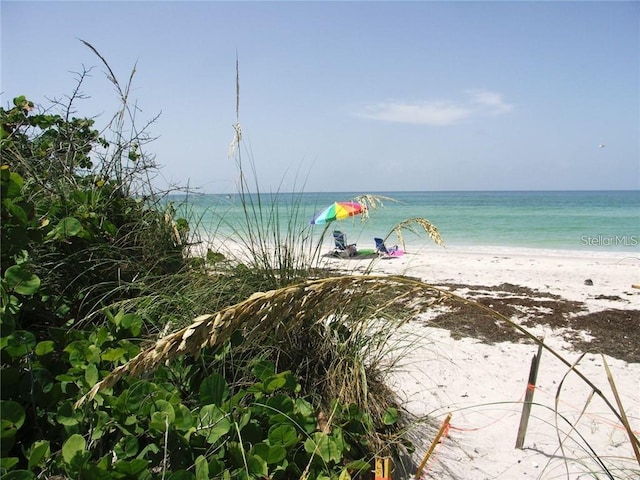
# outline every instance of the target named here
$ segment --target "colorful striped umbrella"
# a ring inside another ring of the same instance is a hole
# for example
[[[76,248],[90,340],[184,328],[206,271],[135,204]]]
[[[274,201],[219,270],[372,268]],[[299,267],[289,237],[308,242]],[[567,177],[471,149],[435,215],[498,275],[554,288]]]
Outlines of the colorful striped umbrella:
[[[313,224],[326,224],[335,220],[339,220],[360,214],[364,212],[365,208],[361,203],[349,201],[351,202],[335,202],[314,216],[310,223]]]

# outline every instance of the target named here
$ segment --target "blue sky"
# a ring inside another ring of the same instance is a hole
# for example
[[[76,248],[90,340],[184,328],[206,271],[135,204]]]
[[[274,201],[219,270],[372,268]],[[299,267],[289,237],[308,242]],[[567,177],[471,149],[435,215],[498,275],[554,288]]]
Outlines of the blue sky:
[[[77,39],[89,41],[106,58],[122,83],[137,65],[131,97],[138,103],[140,126],[160,114],[149,130],[158,139],[145,148],[163,168],[156,184],[186,184],[211,192],[234,192],[238,173],[228,154],[235,121],[235,54],[240,64],[240,121],[243,133],[243,160],[253,160],[262,190],[344,191],[368,193],[403,190],[640,189],[640,2],[453,2],[214,2],[151,1],[139,2],[15,2],[1,1],[2,105],[6,108],[14,96],[23,95],[40,104],[70,94],[76,84],[74,72],[93,67],[81,90],[91,98],[77,104],[77,115],[95,117],[104,124],[117,107],[117,98],[96,56]]]

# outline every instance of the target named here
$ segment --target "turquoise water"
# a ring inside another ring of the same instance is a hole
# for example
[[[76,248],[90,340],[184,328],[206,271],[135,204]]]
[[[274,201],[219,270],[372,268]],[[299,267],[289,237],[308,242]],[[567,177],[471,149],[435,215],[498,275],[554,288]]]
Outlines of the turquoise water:
[[[384,206],[371,211],[365,223],[356,217],[332,223],[328,229],[338,228],[346,233],[350,242],[357,242],[360,248],[374,247],[373,237],[385,237],[400,221],[415,217],[425,217],[438,228],[447,246],[499,246],[575,250],[640,252],[640,191],[544,191],[521,192],[385,192],[376,194],[392,198],[396,201],[384,201]],[[335,201],[351,200],[360,193],[311,193],[307,192],[254,196],[252,212],[262,211],[263,222],[273,222],[276,217],[285,232],[291,223],[302,234],[319,235],[325,226],[308,224],[314,214]],[[173,202],[181,205],[182,212],[205,235],[233,235],[235,230],[243,231],[244,214],[240,196],[207,194],[187,196],[188,210],[184,206],[184,197],[172,197]],[[430,244],[424,231],[419,236],[405,230],[403,234],[407,244]]]

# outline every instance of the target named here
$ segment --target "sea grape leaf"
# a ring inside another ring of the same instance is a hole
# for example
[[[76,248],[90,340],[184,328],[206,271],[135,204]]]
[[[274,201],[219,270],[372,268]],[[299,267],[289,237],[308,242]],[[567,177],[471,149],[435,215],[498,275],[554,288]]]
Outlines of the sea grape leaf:
[[[279,375],[274,376],[270,377],[263,382],[264,388],[265,393],[273,393],[285,386],[287,382],[283,376]]]
[[[363,460],[355,460],[346,464],[344,468],[348,471],[355,471],[361,473],[367,472],[371,470],[371,464]]]
[[[195,480],[195,477],[196,478],[194,474],[186,470],[178,470],[173,473],[169,476],[167,480]]]
[[[249,473],[260,478],[268,478],[268,469],[267,462],[262,457],[255,455],[249,455],[247,461]]]
[[[80,221],[73,217],[65,217],[59,221],[55,228],[50,232],[48,236],[52,237],[58,240],[64,240],[70,237],[80,236],[84,230]]]
[[[146,469],[148,464],[147,460],[137,458],[130,461],[124,460],[118,461],[115,465],[115,470],[119,473],[125,474],[128,478],[135,478],[140,476]]]
[[[277,394],[268,399],[266,403],[272,412],[269,420],[271,424],[277,424],[290,422],[294,412],[294,401],[289,396],[282,394]]]
[[[19,459],[16,457],[4,457],[0,458],[0,469],[7,471],[11,469],[19,463]],[[6,476],[2,476],[3,480],[7,477]]]
[[[81,435],[77,434],[73,434],[65,441],[62,447],[62,454],[63,458],[66,463],[70,464],[74,457],[78,454],[83,453],[86,449],[86,441]]]
[[[105,351],[102,355],[102,360],[105,361],[115,362],[124,358],[124,357],[127,352],[124,348],[120,347],[115,347],[117,348],[112,348]]]
[[[49,441],[45,440],[40,440],[33,443],[28,455],[28,469],[30,470],[37,466],[39,466],[44,459],[50,457],[50,445]]]
[[[382,420],[385,425],[391,425],[395,424],[398,420],[399,417],[398,412],[396,408],[390,407],[384,413],[383,418]]]
[[[292,425],[288,424],[279,424],[271,427],[268,433],[268,440],[270,445],[281,445],[286,448],[290,447],[296,444],[298,440],[297,431]]]
[[[17,358],[25,355],[32,350],[36,345],[36,338],[31,332],[23,330],[17,330],[7,337],[4,349],[7,354],[14,358]]]
[[[82,411],[74,408],[71,401],[65,401],[58,409],[56,419],[59,424],[66,426],[74,426],[78,424],[80,420]]]
[[[54,342],[50,340],[45,340],[47,341],[42,341],[38,343],[35,347],[35,352],[37,356],[43,356],[48,354],[54,351],[55,342],[54,344]]]
[[[220,438],[228,433],[232,427],[232,423],[225,413],[216,405],[206,405],[201,408],[198,417],[198,429],[206,438],[208,443],[214,443]]]
[[[311,454],[316,453],[322,458],[324,462],[334,462],[336,463],[341,461],[343,452],[339,443],[333,437],[321,432],[315,432],[304,442],[305,451]]]
[[[8,290],[23,295],[33,295],[40,289],[40,280],[38,276],[30,272],[28,268],[23,264],[10,266],[5,272],[4,279]]]
[[[221,375],[214,372],[213,374],[204,379],[200,386],[200,403],[204,405],[212,404],[221,405],[228,398],[229,392],[225,378]]]
[[[175,417],[175,412],[173,407],[167,400],[157,400],[153,405],[154,410],[151,415],[151,421],[149,427],[161,431],[165,431],[167,427],[167,424],[173,424]]]
[[[184,405],[181,403],[173,407],[175,416],[173,423],[173,427],[179,430],[187,431],[195,426],[194,418],[190,410]]]
[[[133,313],[124,314],[121,318],[120,326],[126,329],[129,329],[133,336],[136,337],[140,334],[143,326],[143,321],[141,316]]]
[[[206,459],[203,455],[199,455],[195,461],[195,480],[209,480],[209,471],[208,464]]]
[[[280,462],[286,458],[287,452],[285,448],[281,445],[270,445],[266,443],[257,443],[253,448],[253,453],[258,456],[262,458],[268,464],[276,464]]]
[[[263,381],[275,374],[275,368],[274,363],[266,360],[262,360],[257,362],[252,369],[253,374],[258,378]]]
[[[347,468],[343,468],[338,478],[338,480],[351,480],[352,477],[351,476]]]
[[[99,374],[98,369],[96,365],[92,363],[87,366],[85,370],[85,380],[90,388],[97,383],[99,379]]]
[[[0,415],[2,427],[1,434],[1,438],[3,439],[14,436],[16,431],[20,429],[24,423],[26,415],[22,406],[17,402],[9,400],[2,400],[0,403]]]
[[[32,472],[25,470],[14,470],[2,476],[2,480],[35,480],[36,476]]]
[[[2,173],[2,179],[3,187],[7,190],[2,192],[4,198],[12,198],[16,197],[20,194],[24,181],[22,177],[18,174],[9,170],[3,166]]]
[[[21,205],[11,200],[11,198],[5,198],[2,202],[3,206],[10,215],[14,217],[14,218],[10,220],[13,224],[17,223],[21,226],[27,226],[29,219],[27,213]]]

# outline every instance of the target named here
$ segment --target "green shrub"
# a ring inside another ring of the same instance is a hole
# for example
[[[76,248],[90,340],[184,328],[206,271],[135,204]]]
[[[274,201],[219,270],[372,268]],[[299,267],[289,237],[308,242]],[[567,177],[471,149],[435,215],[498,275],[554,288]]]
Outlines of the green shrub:
[[[164,325],[154,314],[181,316],[189,295],[208,295],[217,290],[220,298],[201,304],[200,309],[232,304],[271,283],[270,276],[236,263],[216,277],[188,259],[185,251],[189,226],[185,219],[176,219],[172,204],[165,206],[134,194],[135,175],[123,176],[117,163],[97,152],[113,147],[93,129],[93,122],[54,114],[35,114],[33,103],[19,96],[10,110],[0,109],[2,158],[1,175],[2,244],[0,350],[2,365],[0,400],[2,435],[0,471],[4,479],[64,476],[71,478],[275,478],[336,478],[369,470],[367,439],[372,419],[356,405],[333,404],[331,429],[318,429],[317,407],[311,404],[291,371],[277,372],[274,363],[247,358],[224,367],[233,349],[243,342],[242,336],[233,335],[219,351],[203,351],[200,360],[183,359],[142,379],[128,378],[97,395],[93,402],[77,409],[75,402],[114,369],[136,356],[144,343]],[[203,294],[183,291],[192,287],[200,281]],[[185,295],[181,301],[161,300]]]
[[[40,110],[25,97],[15,97],[12,108],[0,108],[1,265],[0,270],[0,416],[2,420],[0,468],[1,478],[190,479],[218,478],[231,479],[341,479],[367,477],[376,448],[370,441],[384,412],[384,430],[398,420],[392,408],[372,415],[361,402],[337,396],[334,389],[318,394],[310,354],[325,358],[316,366],[327,376],[341,360],[323,350],[336,344],[324,336],[338,332],[314,329],[311,340],[303,329],[291,335],[295,348],[274,336],[257,337],[273,344],[262,346],[240,326],[215,347],[203,347],[196,357],[180,357],[138,378],[126,376],[118,383],[102,389],[89,403],[77,404],[96,384],[140,354],[149,343],[198,316],[240,303],[258,292],[295,283],[310,276],[309,259],[317,258],[317,250],[303,237],[304,254],[278,248],[278,255],[272,259],[271,235],[280,246],[298,237],[294,222],[283,232],[268,229],[277,213],[259,204],[245,204],[251,258],[246,263],[229,261],[212,251],[198,262],[189,256],[190,224],[149,185],[149,172],[156,166],[141,148],[151,137],[124,121],[133,118],[127,102],[129,86],[122,88],[96,49],[123,104],[104,132],[112,132],[112,139],[103,137],[91,119],[73,117],[78,88],[68,104]],[[359,351],[367,336],[355,340],[345,334],[334,339]],[[344,369],[365,367],[359,354]],[[317,343],[312,350],[303,348],[310,340]]]

